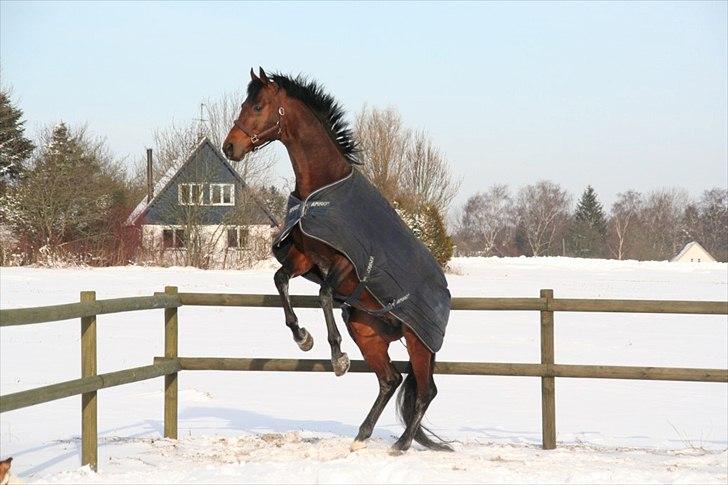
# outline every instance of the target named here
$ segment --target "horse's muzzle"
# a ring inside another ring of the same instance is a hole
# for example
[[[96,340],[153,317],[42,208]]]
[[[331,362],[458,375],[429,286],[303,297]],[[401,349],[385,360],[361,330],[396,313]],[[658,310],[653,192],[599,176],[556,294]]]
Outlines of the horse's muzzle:
[[[232,142],[228,142],[223,145],[223,152],[228,159],[232,159],[234,150]]]

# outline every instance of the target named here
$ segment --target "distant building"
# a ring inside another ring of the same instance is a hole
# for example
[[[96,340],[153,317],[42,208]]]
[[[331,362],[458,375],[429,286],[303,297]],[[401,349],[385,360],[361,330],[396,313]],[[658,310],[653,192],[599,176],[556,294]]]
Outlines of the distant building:
[[[715,260],[698,242],[694,241],[687,244],[671,261],[674,262],[714,262]]]
[[[277,220],[247,187],[241,176],[209,139],[204,137],[188,157],[175,163],[156,184],[152,184],[151,152],[147,160],[148,194],[129,215],[127,224],[141,227],[143,258],[163,265],[189,265],[220,268],[239,267],[269,254],[271,240],[278,224]]]

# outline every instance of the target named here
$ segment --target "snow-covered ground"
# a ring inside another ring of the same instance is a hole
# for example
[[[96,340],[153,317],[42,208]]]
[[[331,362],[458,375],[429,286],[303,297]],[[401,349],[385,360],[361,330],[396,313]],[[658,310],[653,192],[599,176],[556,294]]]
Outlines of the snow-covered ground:
[[[728,475],[728,384],[572,379],[557,379],[557,451],[540,450],[540,387],[539,378],[436,376],[439,393],[426,415],[431,428],[444,437],[457,440],[455,454],[432,453],[416,446],[404,456],[390,457],[387,449],[401,432],[391,403],[381,418],[369,448],[351,453],[348,446],[377,393],[376,379],[370,374],[349,374],[341,378],[329,374],[209,372],[184,371],[180,376],[179,442],[162,439],[162,378],[99,391],[100,474],[79,468],[80,396],[0,414],[0,456],[14,456],[13,469],[30,483],[100,483],[381,482],[726,482]],[[554,288],[555,297],[725,300],[728,294],[728,265],[719,263],[625,262],[560,258],[458,258],[448,279],[453,296],[538,296],[539,288]],[[556,362],[565,363],[674,366],[728,368],[728,324],[726,316],[657,315],[556,313]],[[274,293],[272,264],[248,271],[204,271],[182,268],[37,269],[0,267],[0,308],[56,304],[77,301],[80,290],[94,289],[98,299],[148,294],[174,284],[182,291]],[[180,309],[180,356],[329,358],[321,310],[298,310],[299,319],[317,339],[313,351],[303,355],[292,341],[279,309],[184,307]],[[0,395],[79,377],[80,348],[78,320],[2,329],[0,333]],[[453,312],[439,361],[539,362],[538,314],[534,312],[460,312]],[[148,364],[163,351],[162,310],[98,316],[99,373]],[[315,286],[301,279],[292,281],[292,294],[315,294]],[[362,358],[342,327],[345,351],[353,358]],[[391,347],[392,359],[405,359],[405,349],[397,343]]]

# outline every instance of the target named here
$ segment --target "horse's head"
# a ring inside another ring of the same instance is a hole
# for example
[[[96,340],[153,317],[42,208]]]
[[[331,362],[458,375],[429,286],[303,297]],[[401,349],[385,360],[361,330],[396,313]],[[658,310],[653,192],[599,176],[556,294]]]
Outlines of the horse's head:
[[[236,161],[241,160],[247,153],[279,138],[282,128],[282,118],[285,112],[280,102],[281,93],[276,83],[270,80],[262,68],[257,76],[251,67],[251,82],[248,88],[248,95],[241,107],[240,113],[223,143],[222,149],[227,158]]]

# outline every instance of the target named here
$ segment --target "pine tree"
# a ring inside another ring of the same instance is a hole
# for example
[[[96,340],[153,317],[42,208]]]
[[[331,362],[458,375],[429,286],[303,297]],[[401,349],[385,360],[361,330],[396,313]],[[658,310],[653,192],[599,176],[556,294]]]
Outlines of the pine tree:
[[[579,201],[574,215],[569,237],[570,247],[574,255],[581,257],[601,257],[604,255],[606,231],[607,227],[606,218],[602,207],[592,186],[588,184]]]
[[[586,223],[598,232],[602,236],[606,234],[606,218],[601,204],[598,200],[595,192],[592,186],[589,184],[583,193],[579,202],[574,216],[576,221]]]
[[[108,232],[106,225],[110,211],[115,204],[121,203],[125,193],[125,188],[118,168],[104,152],[101,143],[89,140],[81,130],[73,134],[65,123],[59,123],[47,134],[37,157],[18,184],[10,187],[0,206],[0,214],[13,228],[17,236],[26,243],[28,250],[34,252],[43,246],[53,247],[70,242],[105,236]]]
[[[24,120],[22,120],[23,112],[12,105],[8,92],[0,89],[0,186],[4,186],[7,181],[17,181],[24,169],[24,164],[34,149],[33,143],[24,136]]]

